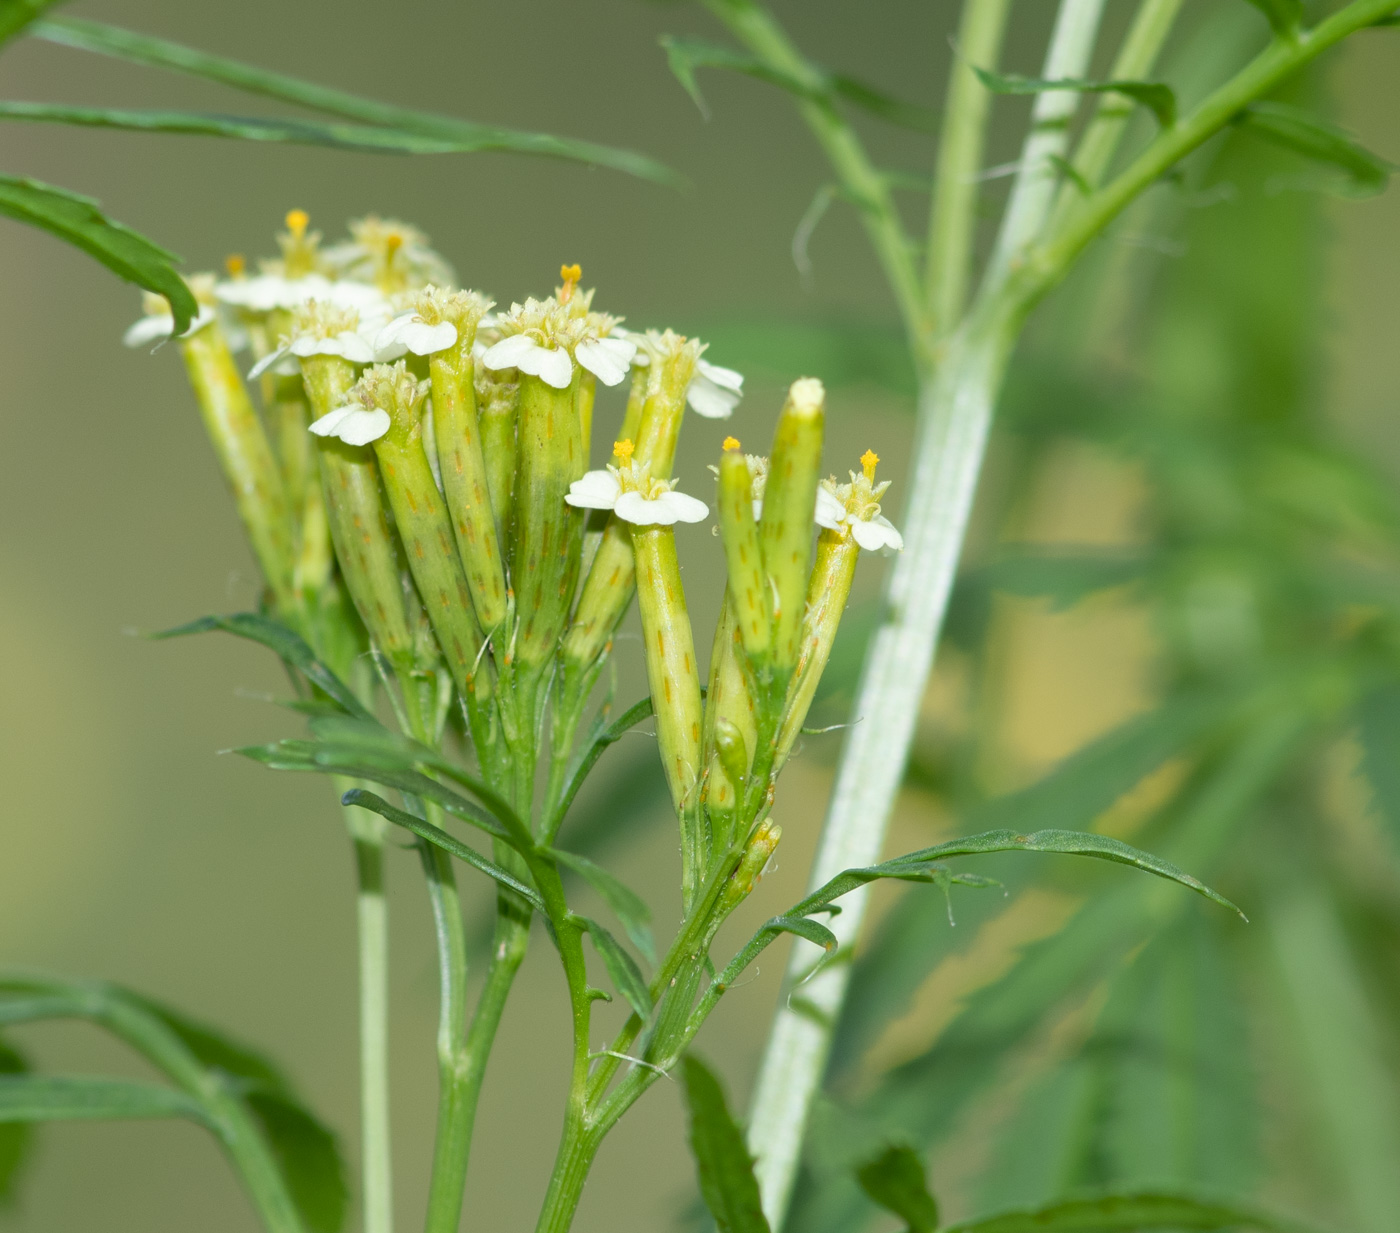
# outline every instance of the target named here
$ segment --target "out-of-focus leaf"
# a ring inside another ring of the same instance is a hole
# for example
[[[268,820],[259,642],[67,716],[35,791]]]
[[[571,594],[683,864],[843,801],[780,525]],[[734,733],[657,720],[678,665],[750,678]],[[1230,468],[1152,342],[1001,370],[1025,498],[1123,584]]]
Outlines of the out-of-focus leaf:
[[[263,1054],[231,1039],[217,1030],[155,1001],[123,989],[120,997],[162,1021],[180,1040],[194,1057],[204,1066],[238,1080],[244,1085],[291,1100],[293,1096],[290,1084],[277,1066]]]
[[[1344,179],[1327,185],[1344,196],[1363,198],[1384,192],[1395,165],[1367,150],[1342,129],[1299,108],[1276,102],[1259,102],[1250,105],[1239,114],[1237,122],[1252,132],[1314,161],[1343,172]]]
[[[857,1180],[864,1191],[873,1201],[905,1222],[909,1233],[933,1233],[938,1225],[939,1214],[937,1202],[928,1189],[922,1158],[907,1145],[893,1145],[857,1169]]]
[[[373,717],[346,684],[318,660],[306,642],[295,632],[275,621],[256,613],[207,616],[178,627],[152,634],[154,641],[219,630],[259,643],[269,648],[290,667],[296,670],[349,714],[374,723]]]
[[[649,925],[651,918],[650,910],[641,898],[612,873],[586,857],[552,848],[550,853],[557,861],[582,877],[603,899],[618,918],[629,938],[649,963],[655,964],[655,952]]]
[[[727,1106],[722,1088],[714,1074],[694,1056],[688,1053],[682,1060],[682,1076],[689,1112],[690,1138],[701,1194],[720,1233],[769,1233],[769,1225],[763,1213],[752,1161],[740,1129]]]
[[[1262,1230],[1266,1233],[1300,1233],[1300,1224],[1238,1205],[1174,1194],[1143,1193],[1139,1194],[1114,1194],[1063,1201],[1033,1210],[1008,1212],[950,1226],[944,1233],[1131,1233],[1152,1229],[1185,1230]]]
[[[1118,93],[1151,110],[1161,128],[1171,128],[1176,122],[1177,105],[1174,91],[1166,83],[1137,80],[1114,80],[1097,82],[1070,78],[1053,80],[1037,79],[1014,74],[1001,74],[973,65],[972,69],[984,86],[993,93],[1016,95],[1036,94],[1048,91],[1073,91],[1085,93]]]
[[[0,45],[22,31],[39,17],[56,0],[0,0]]]
[[[183,1117],[207,1125],[204,1110],[196,1101],[178,1090],[148,1083],[84,1077],[20,1075],[0,1075],[0,1122],[38,1122],[58,1120],[111,1120]]]
[[[33,1141],[32,1130],[25,1122],[0,1123],[0,1211],[12,1203],[20,1173],[28,1157]],[[25,1075],[29,1070],[25,1057],[0,1038],[0,1077]]]
[[[840,98],[894,125],[926,133],[936,132],[937,114],[927,109],[907,102],[849,76],[822,72],[819,80],[810,84],[770,66],[749,53],[696,37],[664,35],[660,40],[671,71],[708,120],[709,110],[695,77],[695,70],[702,67],[734,71],[768,82],[802,98],[824,101]]]
[[[1386,685],[1369,693],[1358,706],[1359,732],[1363,753],[1363,771],[1373,790],[1376,810],[1389,832],[1392,843],[1400,850],[1400,685]]]
[[[1248,0],[1251,4],[1262,12],[1276,35],[1290,37],[1296,33],[1302,23],[1304,12],[1302,0]]]
[[[462,860],[494,880],[519,894],[538,910],[544,911],[544,904],[537,891],[506,870],[441,829],[409,813],[390,804],[374,794],[362,789],[351,789],[342,796],[342,804],[367,809],[408,830]]]
[[[247,1092],[245,1099],[249,1109],[263,1130],[285,1180],[293,1201],[307,1227],[315,1233],[337,1233],[343,1226],[350,1202],[349,1189],[336,1137],[328,1128],[297,1103],[279,1094],[263,1090]]]
[[[982,586],[1022,597],[1050,599],[1053,611],[1061,611],[1075,605],[1092,594],[1142,581],[1151,563],[1151,558],[1144,553],[1118,549],[1101,549],[1058,546],[1009,545],[998,550],[990,560],[970,571],[959,581],[962,586]]]
[[[167,299],[170,305],[177,335],[185,330],[199,309],[193,296],[175,268],[178,257],[121,224],[107,218],[95,200],[39,181],[0,176],[0,214],[42,228],[89,254],[120,277]]]
[[[584,921],[596,949],[602,959],[614,985],[641,1019],[645,1020],[650,1016],[653,1004],[647,984],[634,959],[603,926],[588,918],[579,918]]]
[[[606,167],[660,183],[678,184],[676,173],[647,156],[598,144],[495,127],[374,101],[167,41],[84,19],[53,18],[36,22],[29,30],[34,36],[52,42],[151,66],[183,72],[251,93],[274,98],[379,127],[453,143],[459,150],[494,150],[566,159]]]

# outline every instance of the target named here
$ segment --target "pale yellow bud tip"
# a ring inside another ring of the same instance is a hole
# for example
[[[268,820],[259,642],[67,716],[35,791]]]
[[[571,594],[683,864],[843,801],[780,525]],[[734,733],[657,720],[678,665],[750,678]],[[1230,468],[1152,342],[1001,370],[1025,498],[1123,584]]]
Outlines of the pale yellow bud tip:
[[[285,216],[285,225],[295,238],[300,239],[304,235],[309,224],[309,215],[304,209],[292,209]]]
[[[872,450],[867,449],[860,460],[866,479],[870,481],[873,481],[879,458]]]
[[[722,448],[726,451],[730,451],[739,449],[741,444],[739,440],[732,436],[727,436],[722,443]]]
[[[823,383],[818,378],[802,378],[792,384],[789,393],[789,399],[793,410],[803,415],[814,415],[822,410],[825,394]]]
[[[622,440],[614,443],[613,451],[615,455],[625,463],[630,460],[634,452],[635,447],[631,440]]]
[[[242,254],[229,254],[224,261],[225,268],[229,276],[236,279],[242,277],[246,270],[246,260]]]

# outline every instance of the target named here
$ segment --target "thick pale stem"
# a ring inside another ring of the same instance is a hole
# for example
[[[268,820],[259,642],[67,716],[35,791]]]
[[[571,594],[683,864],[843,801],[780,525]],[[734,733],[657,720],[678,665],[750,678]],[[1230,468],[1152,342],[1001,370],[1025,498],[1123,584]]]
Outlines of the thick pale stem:
[[[390,1146],[388,1047],[388,990],[387,917],[383,878],[383,838],[355,838],[355,852],[358,883],[357,909],[358,913],[362,1174],[362,1217],[364,1233],[392,1233],[392,1164]]]

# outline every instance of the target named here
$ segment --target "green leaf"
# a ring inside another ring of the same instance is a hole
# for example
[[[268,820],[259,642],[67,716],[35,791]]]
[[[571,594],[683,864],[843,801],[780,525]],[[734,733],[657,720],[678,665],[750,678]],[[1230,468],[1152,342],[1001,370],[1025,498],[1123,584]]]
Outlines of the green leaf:
[[[645,1020],[650,1016],[653,1006],[649,988],[634,959],[607,930],[594,920],[579,917],[593,939],[594,947],[603,960],[614,985],[641,1019]]]
[[[85,107],[0,99],[0,119],[143,132],[164,133],[272,143],[311,145],[361,153],[416,154],[439,154],[471,152],[481,148],[476,142],[437,137],[366,125],[280,117],[253,117],[170,110],[139,110]]]
[[[1166,83],[1137,80],[1114,80],[1098,82],[1071,78],[1051,80],[1031,78],[1015,74],[1001,74],[973,65],[972,69],[986,88],[994,93],[1013,95],[1036,94],[1047,91],[1067,90],[1088,93],[1115,93],[1120,94],[1149,109],[1164,130],[1173,127],[1176,121],[1177,105],[1174,91]]]
[[[579,759],[570,776],[568,785],[548,829],[549,834],[556,833],[588,775],[607,748],[618,741],[625,733],[654,714],[650,696],[626,710],[619,718],[597,735]]]
[[[1339,170],[1346,178],[1327,186],[1346,196],[1362,199],[1385,191],[1395,165],[1362,147],[1344,130],[1298,108],[1275,102],[1259,102],[1247,106],[1236,118],[1236,123],[1256,134],[1314,161]]]
[[[1002,1213],[949,1227],[944,1233],[1131,1233],[1150,1229],[1191,1230],[1255,1229],[1273,1233],[1296,1233],[1300,1225],[1243,1207],[1171,1193],[1109,1194],[1064,1201],[1034,1209]]]
[[[586,857],[552,848],[548,854],[584,879],[604,900],[618,918],[629,938],[647,960],[654,965],[656,961],[650,927],[651,913],[643,899],[607,870]]]
[[[734,71],[768,82],[802,98],[825,102],[840,98],[892,124],[924,133],[936,132],[938,115],[928,109],[906,102],[848,76],[817,70],[818,74],[811,82],[774,68],[751,54],[697,37],[663,35],[659,41],[667,55],[668,67],[695,103],[704,117],[709,120],[709,110],[695,77],[695,69],[704,67]]]
[[[309,646],[297,633],[280,623],[256,613],[238,613],[227,615],[210,615],[181,626],[149,635],[155,641],[218,630],[257,642],[269,648],[290,667],[297,671],[349,714],[371,722],[377,722],[348,686],[318,660]]]
[[[728,1109],[722,1088],[713,1073],[693,1055],[687,1054],[682,1061],[682,1077],[689,1113],[690,1143],[702,1196],[721,1233],[769,1233],[769,1225],[763,1213],[758,1186],[743,1134]]]
[[[174,1089],[147,1083],[96,1078],[22,1075],[0,1075],[0,1122],[37,1122],[57,1120],[92,1120],[182,1117],[207,1125],[203,1109],[194,1099]]]
[[[171,306],[175,335],[182,333],[199,310],[193,296],[174,266],[179,258],[121,224],[104,217],[96,200],[34,180],[0,176],[0,214],[42,228],[89,254],[120,277],[154,293],[164,296]]]
[[[365,790],[356,788],[346,792],[342,798],[342,804],[348,806],[354,805],[371,811],[406,829],[455,856],[520,895],[539,911],[544,911],[544,903],[537,891],[506,870],[439,828],[401,809],[395,807],[376,795]]]
[[[1368,694],[1358,706],[1359,733],[1363,754],[1362,769],[1373,790],[1376,810],[1389,831],[1392,842],[1400,852],[1400,685],[1389,684]]]
[[[681,178],[659,162],[643,155],[598,144],[495,127],[375,101],[156,38],[96,22],[72,18],[56,18],[36,22],[29,30],[34,36],[52,42],[149,66],[183,72],[257,95],[269,97],[386,129],[449,142],[459,151],[503,151],[566,159],[605,167],[659,183],[678,184]]]
[[[245,1095],[246,1104],[264,1133],[280,1168],[292,1198],[307,1227],[315,1233],[339,1233],[349,1209],[350,1192],[336,1137],[328,1128],[293,1100],[271,1091],[253,1090]]]
[[[904,1145],[892,1145],[878,1156],[861,1166],[857,1171],[857,1179],[861,1187],[872,1200],[904,1221],[910,1233],[934,1233],[939,1219],[938,1205],[927,1186],[923,1162],[914,1150]]]
[[[0,45],[9,40],[22,31],[38,18],[42,12],[53,4],[56,0],[0,0]]]
[[[1250,3],[1264,14],[1275,34],[1284,37],[1292,37],[1300,28],[1304,15],[1304,8],[1302,0],[1249,0]]]
[[[19,1173],[26,1162],[33,1145],[32,1129],[28,1124],[16,1122],[0,1125],[0,1209],[7,1207],[13,1201]],[[29,1068],[25,1058],[5,1041],[0,1039],[0,1076],[14,1076],[26,1074]]]

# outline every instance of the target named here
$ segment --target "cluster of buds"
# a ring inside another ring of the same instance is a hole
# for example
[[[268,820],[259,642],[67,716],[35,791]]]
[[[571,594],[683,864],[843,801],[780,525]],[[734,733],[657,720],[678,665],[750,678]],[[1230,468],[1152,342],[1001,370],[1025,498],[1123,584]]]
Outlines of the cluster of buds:
[[[666,331],[633,332],[595,307],[577,266],[564,266],[555,294],[498,311],[487,296],[454,287],[452,271],[413,227],[371,218],[352,225],[350,241],[323,249],[304,212],[291,212],[278,256],[250,275],[242,259],[230,258],[227,277],[190,280],[202,311],[177,343],[266,583],[264,607],[370,698],[381,682],[407,733],[439,747],[451,729],[472,745],[483,776],[522,813],[534,815],[536,770],[546,749],[550,771],[537,829],[551,838],[580,721],[634,595],[638,600],[660,750],[681,830],[687,907],[708,887],[724,905],[748,893],[781,834],[770,817],[775,778],[791,751],[830,651],[861,549],[897,550],[900,536],[881,515],[873,452],[846,484],[820,479],[825,391],[810,377],[792,385],[768,459],[745,455],[731,436],[719,460],[717,506],[729,583],[704,691],[679,569],[674,526],[708,519],[707,503],[678,491],[671,477],[685,411],[726,419],[741,399],[742,376],[704,360],[704,343]],[[631,380],[610,466],[588,469],[597,388]],[[154,303],[126,340],[146,346],[171,334],[171,318]],[[260,412],[233,357],[246,346]]]

